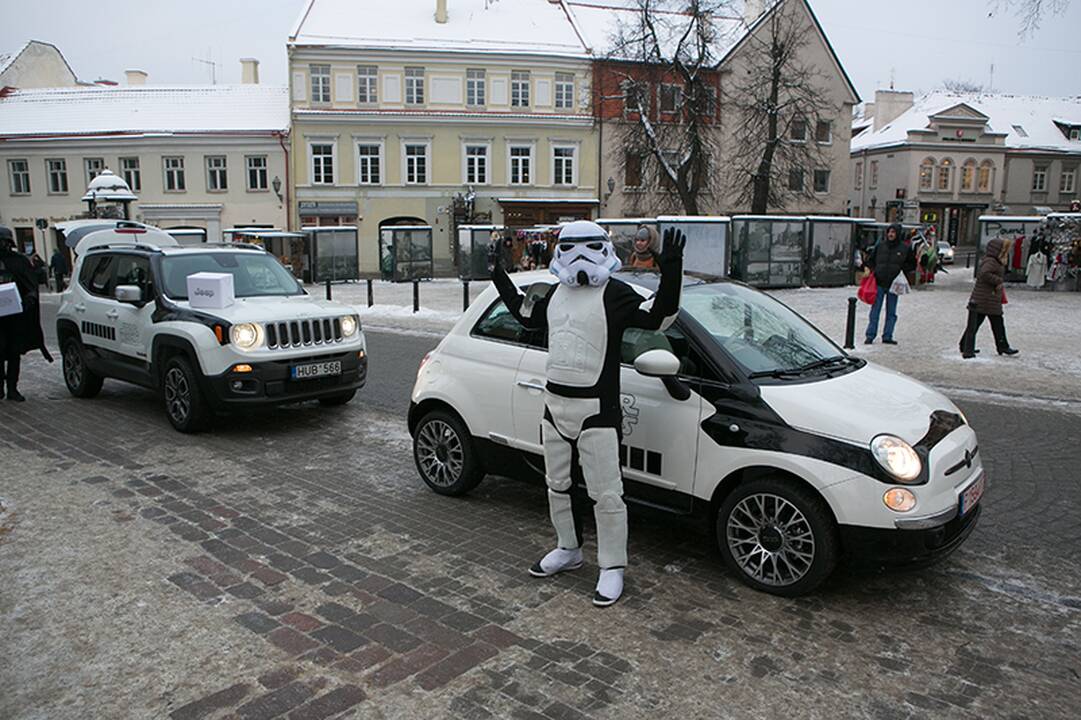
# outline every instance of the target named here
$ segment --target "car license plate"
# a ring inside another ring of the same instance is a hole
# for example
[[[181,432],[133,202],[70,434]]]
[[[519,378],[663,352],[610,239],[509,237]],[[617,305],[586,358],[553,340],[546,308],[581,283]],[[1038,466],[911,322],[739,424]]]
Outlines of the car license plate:
[[[959,511],[959,516],[963,516],[977,504],[981,498],[984,492],[986,483],[985,476],[982,472],[978,478],[961,492],[959,502],[960,506]]]
[[[295,380],[300,380],[331,376],[336,376],[341,374],[341,361],[328,361],[294,366],[291,369],[291,377]]]

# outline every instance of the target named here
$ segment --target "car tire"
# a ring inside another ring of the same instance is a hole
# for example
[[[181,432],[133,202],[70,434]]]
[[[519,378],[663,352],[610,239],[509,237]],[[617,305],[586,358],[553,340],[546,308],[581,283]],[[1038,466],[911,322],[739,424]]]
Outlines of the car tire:
[[[91,371],[87,366],[82,344],[78,339],[72,337],[64,341],[62,348],[62,366],[65,383],[69,391],[74,397],[86,399],[92,398],[98,395],[103,385],[104,378]]]
[[[354,397],[356,393],[356,389],[337,394],[319,398],[318,400],[321,405],[325,407],[334,407],[344,405],[350,402]]]
[[[455,415],[444,410],[434,410],[423,416],[416,426],[413,439],[413,454],[417,470],[426,484],[436,493],[449,496],[461,496],[473,490],[483,479],[484,473],[470,434],[462,421]]]
[[[162,396],[167,417],[175,429],[183,433],[196,433],[208,427],[211,414],[199,387],[197,377],[187,359],[181,356],[175,356],[167,359],[162,376]]]
[[[754,479],[739,485],[725,498],[718,509],[715,527],[718,547],[727,566],[744,583],[757,590],[785,597],[794,597],[812,592],[833,572],[839,556],[839,541],[835,521],[825,501],[812,490],[791,479],[767,476]]]

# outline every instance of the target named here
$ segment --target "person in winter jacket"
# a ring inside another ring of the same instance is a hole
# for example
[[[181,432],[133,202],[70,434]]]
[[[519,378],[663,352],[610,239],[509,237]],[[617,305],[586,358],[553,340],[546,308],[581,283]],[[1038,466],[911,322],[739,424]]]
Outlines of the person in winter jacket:
[[[65,278],[68,274],[69,270],[67,261],[58,247],[50,258],[50,266],[55,280],[56,292],[63,292],[65,288]]]
[[[1006,262],[1010,251],[1011,241],[1001,238],[994,238],[988,244],[985,256],[981,260],[977,270],[975,285],[969,298],[967,327],[961,340],[960,348],[963,357],[967,359],[975,357],[975,341],[977,333],[985,318],[989,319],[995,340],[997,352],[1001,355],[1016,355],[1018,351],[1010,347],[1006,335],[1003,318],[1004,278]]]
[[[634,241],[634,249],[627,263],[630,268],[642,270],[659,270],[659,254],[654,250],[656,243],[654,232],[647,226],[643,225],[638,229]]]
[[[888,290],[901,272],[910,273],[916,269],[916,260],[911,246],[902,240],[902,225],[894,223],[888,227],[884,238],[869,250],[865,264],[874,274],[877,287],[876,299],[871,308],[865,338],[866,344],[872,344],[877,335],[880,314],[883,304],[886,308],[886,318],[882,336],[883,343],[894,345],[898,343],[893,337],[897,319],[896,309],[898,296]]]
[[[0,283],[14,283],[19,293],[23,312],[12,315],[0,316],[0,374],[4,382],[0,385],[0,398],[16,401],[25,400],[17,388],[20,373],[21,355],[34,349],[40,349],[44,357],[51,362],[52,358],[46,349],[40,322],[38,298],[38,282],[29,259],[15,251],[14,237],[10,228],[0,226]]]

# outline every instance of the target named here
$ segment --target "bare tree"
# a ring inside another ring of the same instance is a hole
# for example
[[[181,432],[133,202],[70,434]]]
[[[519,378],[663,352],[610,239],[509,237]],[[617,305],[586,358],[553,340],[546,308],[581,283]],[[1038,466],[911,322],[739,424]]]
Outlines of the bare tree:
[[[1000,10],[1013,9],[1015,14],[1021,22],[1020,34],[1022,38],[1030,35],[1038,29],[1043,19],[1048,15],[1057,15],[1063,13],[1069,6],[1071,0],[990,0],[991,15]]]
[[[978,94],[986,91],[986,87],[980,83],[965,79],[958,79],[948,79],[943,81],[943,85],[944,89],[950,92],[960,94]]]
[[[622,100],[625,120],[617,126],[617,145],[625,152],[619,163],[633,162],[640,177],[640,187],[663,191],[640,194],[651,203],[650,211],[663,211],[677,205],[685,214],[699,215],[704,200],[716,190],[711,159],[716,157],[716,129],[717,105],[716,64],[717,30],[714,23],[726,0],[634,0],[637,6],[615,29],[606,67],[609,80],[600,100]]]
[[[794,200],[814,200],[815,169],[831,167],[828,156],[816,138],[818,120],[832,120],[837,110],[827,102],[826,76],[805,60],[804,48],[809,34],[807,25],[798,13],[797,3],[780,0],[748,35],[734,66],[733,77],[726,82],[723,98],[725,112],[733,126],[733,143],[726,156],[728,187],[736,204],[750,207],[751,213],[760,214],[772,209],[783,209]]]

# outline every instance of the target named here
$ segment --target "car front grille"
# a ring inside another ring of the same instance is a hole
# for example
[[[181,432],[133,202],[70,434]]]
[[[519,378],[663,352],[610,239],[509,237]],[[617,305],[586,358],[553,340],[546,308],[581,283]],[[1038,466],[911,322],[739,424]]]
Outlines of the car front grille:
[[[321,318],[319,319],[306,319],[269,323],[265,323],[265,328],[267,347],[271,349],[289,349],[306,346],[325,346],[340,343],[343,339],[340,318]]]

